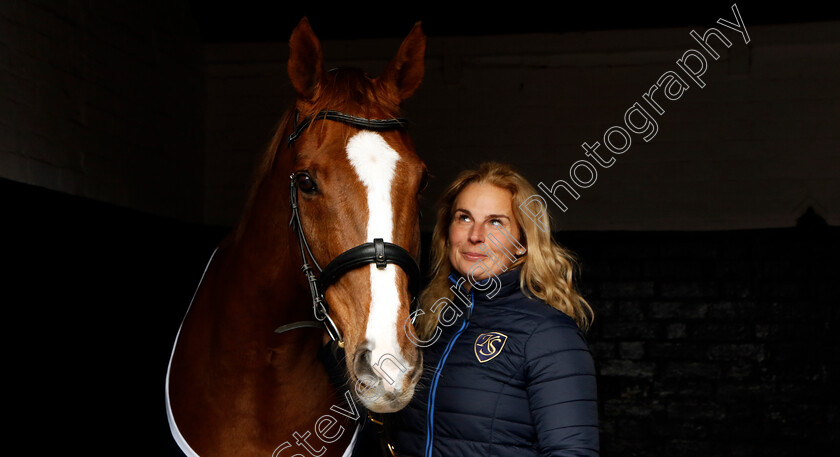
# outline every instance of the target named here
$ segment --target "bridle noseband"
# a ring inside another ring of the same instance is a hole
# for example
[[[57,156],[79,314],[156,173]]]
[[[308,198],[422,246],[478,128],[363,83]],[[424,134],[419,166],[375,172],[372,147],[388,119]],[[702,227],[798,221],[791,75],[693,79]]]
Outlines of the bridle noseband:
[[[410,290],[414,299],[419,295],[420,281],[420,269],[413,256],[402,247],[379,238],[352,248],[338,255],[322,269],[313,256],[304,233],[300,217],[298,199],[297,176],[299,172],[290,174],[290,204],[292,212],[290,225],[297,232],[302,261],[302,270],[307,279],[312,299],[313,315],[317,321],[301,321],[279,327],[275,332],[279,334],[296,328],[324,326],[331,339],[343,348],[344,344],[341,334],[328,313],[328,306],[324,294],[328,287],[349,271],[374,263],[378,269],[385,269],[389,263],[400,266],[408,277]],[[318,120],[331,120],[341,122],[360,129],[380,131],[404,128],[407,122],[403,119],[367,119],[335,111],[325,110],[298,123],[296,115],[294,128],[288,139],[289,146],[293,147],[294,143],[311,123]],[[319,272],[321,277],[316,276],[312,267],[307,259],[307,255]]]

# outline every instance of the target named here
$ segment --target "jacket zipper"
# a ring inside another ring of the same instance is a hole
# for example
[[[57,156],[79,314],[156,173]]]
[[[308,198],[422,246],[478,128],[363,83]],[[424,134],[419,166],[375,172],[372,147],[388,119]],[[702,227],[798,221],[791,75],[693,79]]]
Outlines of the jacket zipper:
[[[429,393],[429,399],[427,407],[427,428],[425,457],[431,457],[432,452],[433,434],[433,429],[434,401],[439,378],[446,360],[457,339],[469,325],[471,314],[473,309],[474,301],[473,291],[471,289],[470,294],[471,301],[467,316],[461,327],[452,338],[447,345],[437,365]]]

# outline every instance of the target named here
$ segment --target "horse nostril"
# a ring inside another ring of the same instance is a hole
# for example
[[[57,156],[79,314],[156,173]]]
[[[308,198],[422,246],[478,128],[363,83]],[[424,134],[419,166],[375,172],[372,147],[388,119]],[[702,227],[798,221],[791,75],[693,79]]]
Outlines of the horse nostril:
[[[365,343],[361,344],[357,350],[353,366],[357,378],[361,378],[363,376],[369,376],[369,379],[377,379],[371,365],[370,358],[371,352],[368,348],[369,346],[366,341]]]

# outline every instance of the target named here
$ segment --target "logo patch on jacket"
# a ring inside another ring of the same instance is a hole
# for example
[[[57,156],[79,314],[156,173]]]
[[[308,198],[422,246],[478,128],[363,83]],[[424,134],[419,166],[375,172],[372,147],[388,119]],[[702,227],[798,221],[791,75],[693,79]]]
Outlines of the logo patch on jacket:
[[[474,347],[475,355],[480,363],[484,363],[489,361],[496,357],[501,351],[507,339],[507,336],[499,332],[491,332],[480,334],[477,338]]]

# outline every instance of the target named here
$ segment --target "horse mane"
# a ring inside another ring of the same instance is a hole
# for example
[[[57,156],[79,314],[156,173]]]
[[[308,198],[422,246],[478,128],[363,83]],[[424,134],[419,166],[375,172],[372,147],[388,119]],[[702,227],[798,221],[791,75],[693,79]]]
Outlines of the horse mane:
[[[280,120],[272,138],[263,154],[261,159],[254,171],[252,176],[250,190],[240,217],[233,231],[233,239],[236,243],[240,240],[244,230],[245,224],[252,212],[256,201],[259,189],[264,180],[270,173],[274,166],[279,150],[288,136],[287,132],[291,131],[295,110],[293,106],[285,111]]]

